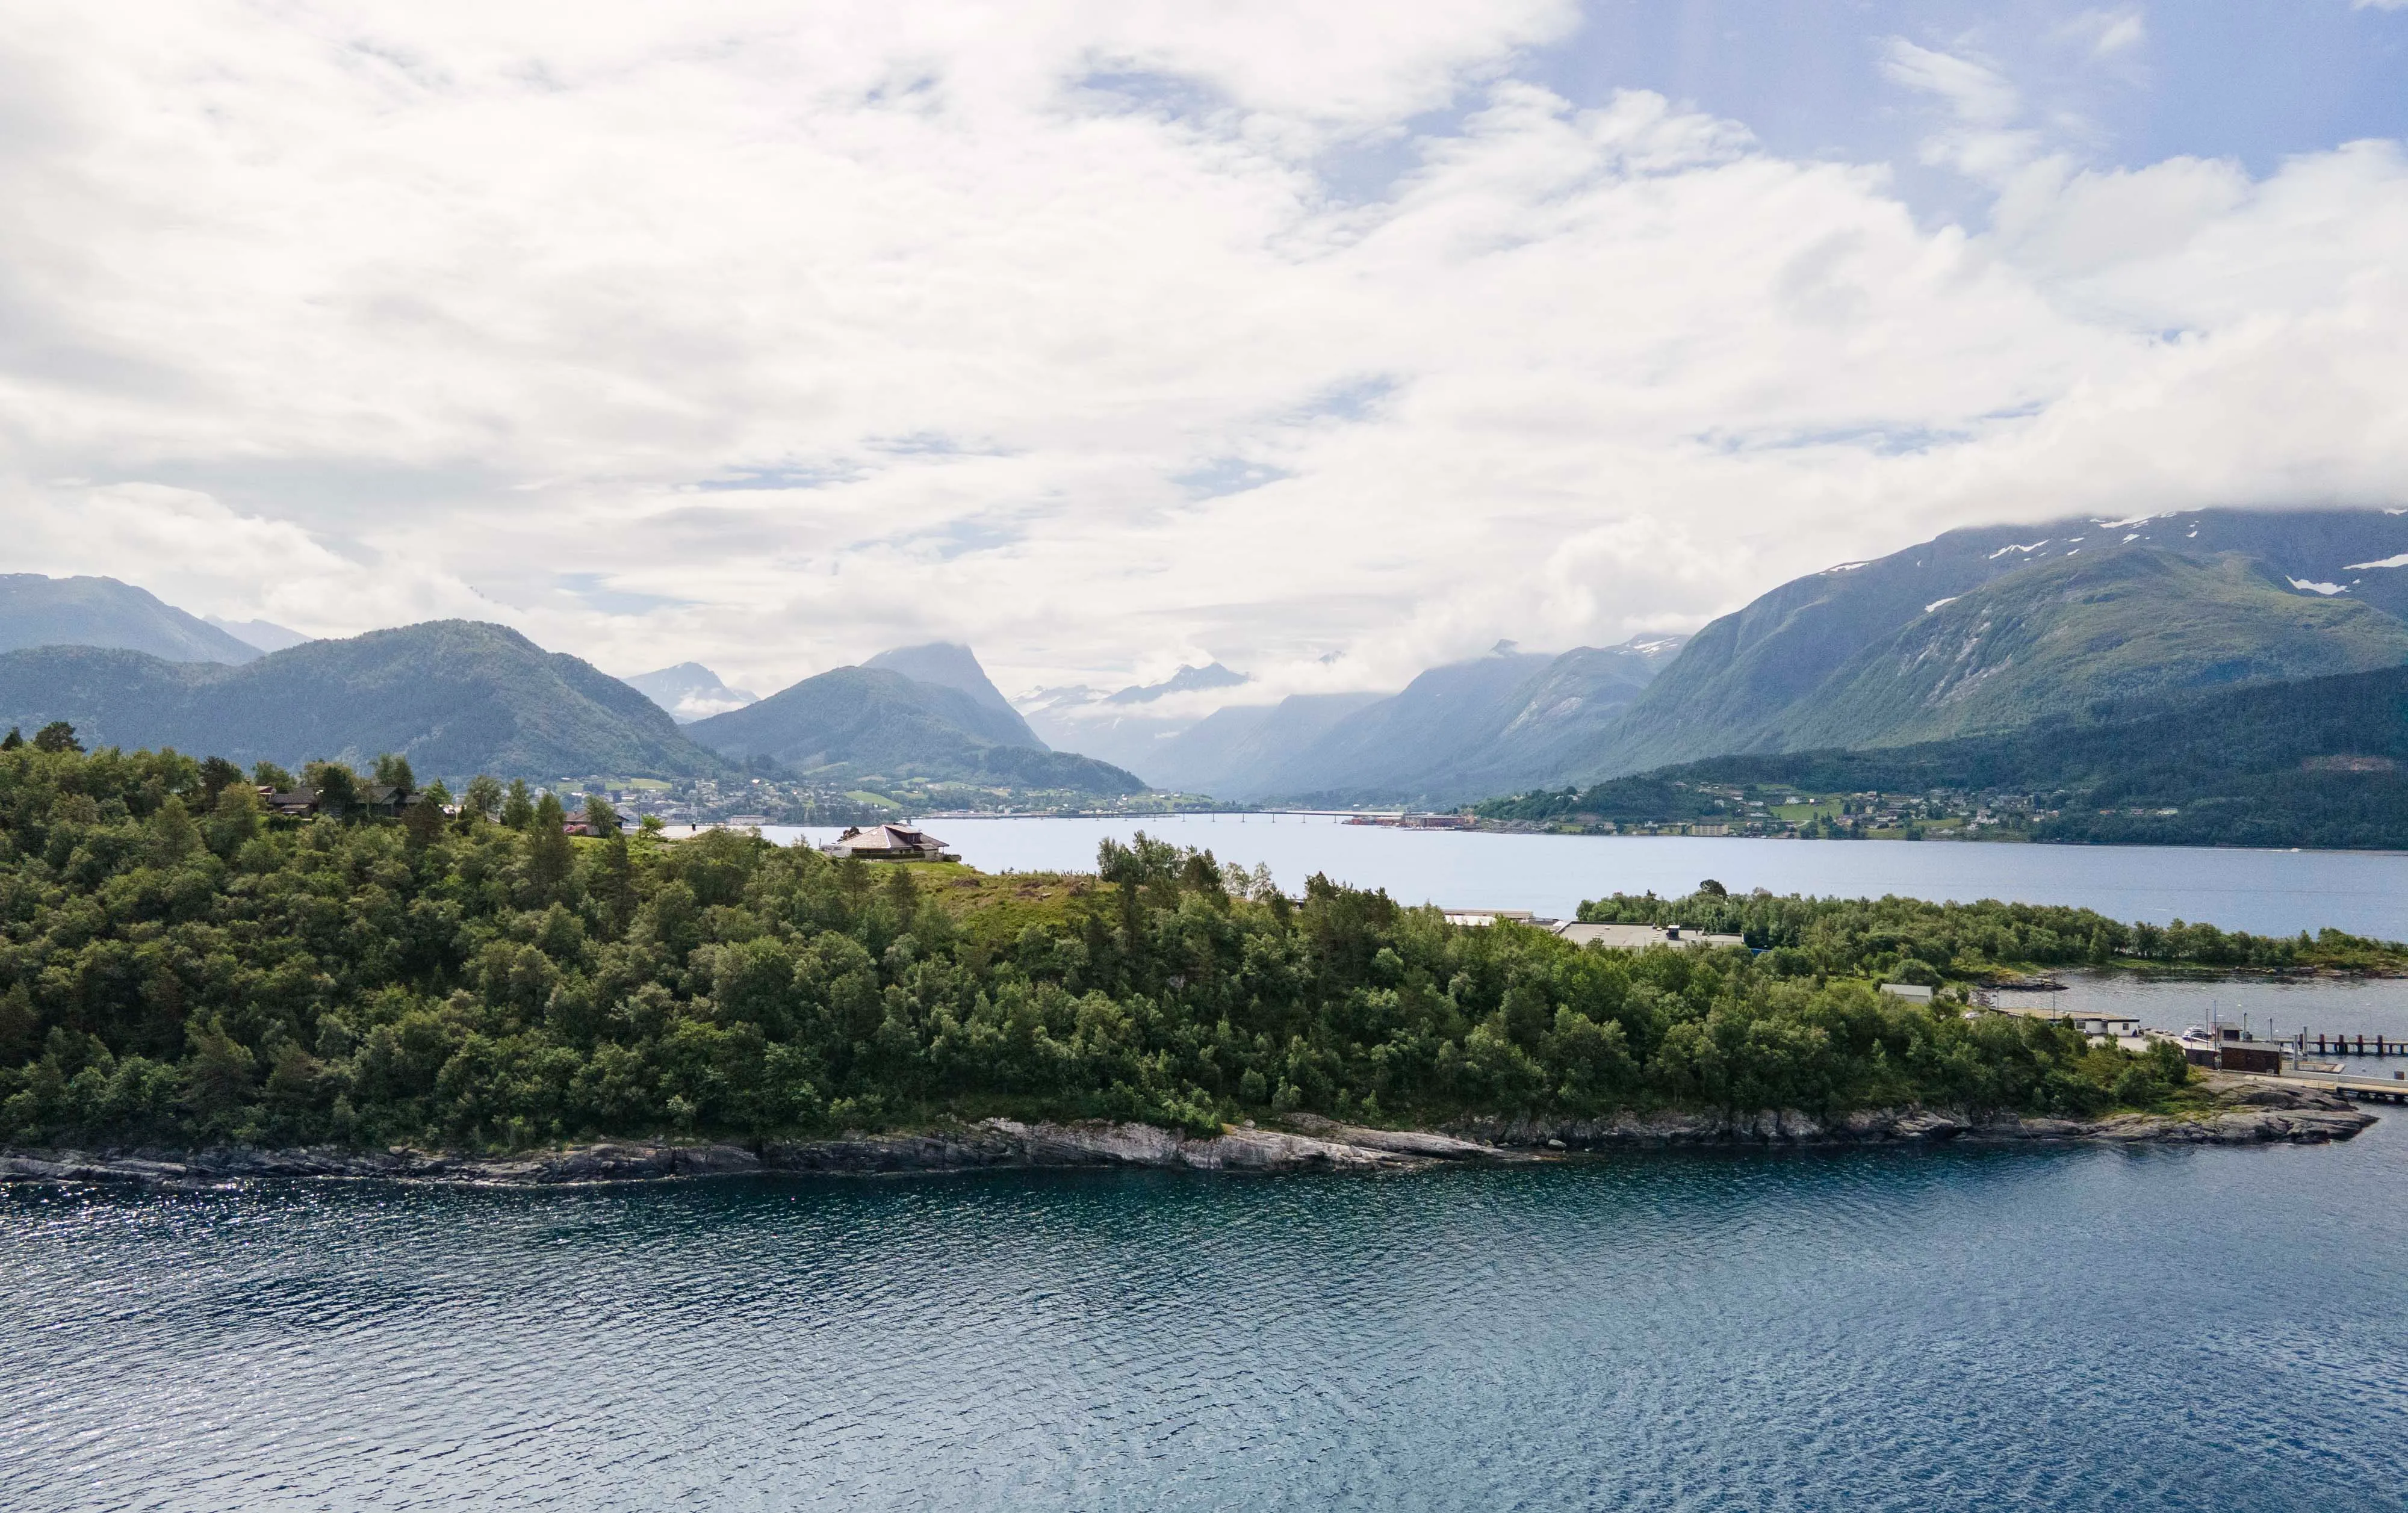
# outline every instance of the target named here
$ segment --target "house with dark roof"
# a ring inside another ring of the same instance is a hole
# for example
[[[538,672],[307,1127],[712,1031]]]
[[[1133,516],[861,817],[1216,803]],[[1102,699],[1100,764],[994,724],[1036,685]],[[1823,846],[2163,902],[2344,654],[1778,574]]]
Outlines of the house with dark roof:
[[[943,842],[913,827],[891,822],[869,827],[850,827],[834,842],[824,849],[827,854],[840,858],[853,857],[867,860],[959,862],[959,854],[945,851]]]

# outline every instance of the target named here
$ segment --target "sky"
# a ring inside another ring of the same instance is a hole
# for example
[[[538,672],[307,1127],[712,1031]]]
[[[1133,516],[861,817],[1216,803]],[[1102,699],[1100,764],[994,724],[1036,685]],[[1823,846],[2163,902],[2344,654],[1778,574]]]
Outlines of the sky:
[[[2156,5],[1757,0],[855,5],[127,3],[27,0],[0,11],[0,520],[4,570],[114,575],[190,610],[332,635],[448,616],[498,621],[623,676],[691,659],[761,692],[902,643],[967,641],[1006,690],[1148,681],[1214,658],[1256,676],[1243,695],[1384,687],[1504,639],[1549,649],[1693,628],[1788,578],[1976,523],[2220,506],[2403,505],[2408,490],[2408,0]]]

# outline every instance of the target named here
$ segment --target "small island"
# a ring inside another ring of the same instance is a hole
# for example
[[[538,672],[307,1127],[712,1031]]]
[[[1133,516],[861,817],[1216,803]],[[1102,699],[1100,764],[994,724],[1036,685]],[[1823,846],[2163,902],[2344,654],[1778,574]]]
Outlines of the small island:
[[[987,875],[951,862],[867,862],[724,829],[672,843],[594,804],[572,818],[552,796],[480,778],[456,798],[388,756],[371,777],[324,763],[296,776],[162,751],[77,750],[71,735],[0,749],[0,1140],[14,1176],[290,1173],[575,1181],[767,1167],[841,1170],[1115,1160],[1220,1167],[1385,1166],[1635,1144],[1970,1138],[2327,1139],[2352,1134],[2371,1117],[2324,1095],[2201,1078],[2170,1045],[2135,1052],[2052,1019],[1979,1012],[1965,990],[2000,975],[2080,963],[2396,972],[2401,948],[2335,934],[2271,940],[2197,926],[2159,929],[2061,907],[1698,895],[1597,901],[1583,919],[1672,923],[1742,935],[1745,947],[1612,950],[1507,921],[1475,928],[1315,876],[1296,898],[1205,853],[1146,838],[1103,845],[1095,875]],[[333,800],[281,817],[262,797],[298,786]],[[1885,981],[1936,987],[1928,1001],[1879,992]]]

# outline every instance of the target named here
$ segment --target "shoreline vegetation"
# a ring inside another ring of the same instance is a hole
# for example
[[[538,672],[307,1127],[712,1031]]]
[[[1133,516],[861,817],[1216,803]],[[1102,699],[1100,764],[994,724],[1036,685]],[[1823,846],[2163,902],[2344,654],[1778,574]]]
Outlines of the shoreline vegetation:
[[[2057,1139],[2154,1119],[2172,1139],[2270,1112],[2195,1078],[2176,1049],[2094,1046],[2067,1022],[1967,1012],[1961,988],[2001,974],[2098,962],[2295,971],[2400,971],[2403,949],[2337,934],[2269,939],[2195,926],[2126,925],[2079,908],[1730,895],[1713,884],[1683,900],[1618,896],[1583,906],[1583,919],[1644,919],[1746,935],[1751,949],[1608,951],[1510,923],[1474,929],[1316,876],[1292,899],[1254,873],[1147,837],[1102,845],[1096,874],[988,875],[951,864],[862,864],[724,830],[677,842],[624,833],[598,803],[577,837],[555,798],[478,778],[449,815],[397,758],[380,759],[374,779],[322,763],[301,779],[326,803],[309,819],[270,818],[258,789],[294,787],[293,775],[165,752],[79,751],[69,731],[0,749],[0,1144],[38,1165],[47,1152],[161,1153],[337,1151],[373,1165],[400,1149],[468,1163],[634,1141],[638,1149],[796,1149],[958,1132],[1151,1131],[1175,1148],[1312,1139],[1310,1120],[1408,1141],[1452,1130],[1483,1146],[1821,1137],[1891,1138],[2027,1127]],[[1929,1005],[1877,993],[1881,980],[1939,984]]]

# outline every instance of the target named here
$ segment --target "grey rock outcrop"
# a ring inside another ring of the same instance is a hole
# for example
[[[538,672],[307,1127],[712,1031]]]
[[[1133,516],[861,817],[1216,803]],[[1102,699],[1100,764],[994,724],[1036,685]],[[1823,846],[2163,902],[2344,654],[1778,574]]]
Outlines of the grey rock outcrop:
[[[2350,1138],[2374,1121],[2375,1116],[2324,1089],[2214,1077],[2206,1085],[2219,1106],[2204,1115],[2126,1113],[2089,1120],[1912,1107],[1856,1111],[1825,1122],[1794,1108],[1731,1114],[1680,1110],[1618,1114],[1603,1120],[1492,1119],[1467,1120],[1456,1132],[1503,1148],[1531,1148],[1559,1139],[1570,1149],[1721,1145],[1784,1145],[1964,1141],[1990,1143],[2043,1142],[2203,1144],[2321,1143]]]
[[[122,1182],[197,1187],[258,1178],[384,1179],[470,1185],[546,1186],[618,1183],[780,1172],[871,1174],[1009,1167],[1138,1167],[1211,1171],[1406,1171],[1482,1149],[1443,1136],[1350,1130],[1391,1143],[1385,1146],[1292,1132],[1240,1127],[1205,1138],[1136,1122],[1025,1123],[992,1120],[939,1134],[853,1135],[829,1140],[765,1142],[756,1149],[723,1143],[610,1142],[494,1157],[414,1151],[270,1150],[231,1147],[189,1152],[134,1151],[93,1153],[60,1150],[0,1152],[0,1181]]]
[[[120,1182],[200,1187],[259,1178],[383,1179],[469,1185],[545,1186],[622,1183],[777,1172],[865,1174],[1042,1167],[1128,1167],[1226,1172],[1405,1172],[1446,1163],[1544,1160],[1556,1151],[1698,1147],[2043,1142],[2207,1144],[2319,1143],[2351,1138],[2375,1117],[2324,1090],[2219,1077],[2208,1084],[2217,1106],[2202,1115],[2121,1114],[2089,1120],[1916,1108],[1862,1110],[1824,1121],[1799,1110],[1623,1112],[1605,1119],[1484,1118],[1466,1120],[1452,1133],[1381,1130],[1305,1115],[1292,1116],[1287,1131],[1240,1125],[1205,1137],[1135,1122],[1024,1123],[1000,1118],[943,1131],[740,1145],[619,1141],[495,1156],[409,1150],[265,1149],[230,1147],[191,1151],[0,1151],[0,1182]]]

